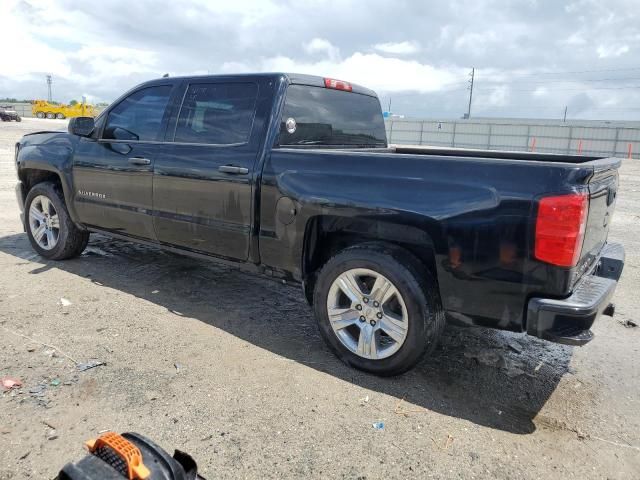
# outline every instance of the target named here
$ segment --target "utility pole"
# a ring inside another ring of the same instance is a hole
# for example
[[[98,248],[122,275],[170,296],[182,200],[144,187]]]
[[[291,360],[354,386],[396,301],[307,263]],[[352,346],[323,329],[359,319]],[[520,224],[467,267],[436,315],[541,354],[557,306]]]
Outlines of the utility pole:
[[[466,119],[470,118],[472,101],[473,90],[474,84],[475,69],[473,66],[470,74],[469,87],[468,87],[470,92],[469,96],[468,111],[467,109]]]
[[[388,114],[391,115],[391,98],[390,96],[388,103],[388,110],[386,110],[390,113]]]
[[[52,76],[50,75],[46,75],[46,79],[48,87],[48,102],[52,102]]]
[[[563,122],[566,122],[567,112],[568,106],[565,106],[563,118]]]

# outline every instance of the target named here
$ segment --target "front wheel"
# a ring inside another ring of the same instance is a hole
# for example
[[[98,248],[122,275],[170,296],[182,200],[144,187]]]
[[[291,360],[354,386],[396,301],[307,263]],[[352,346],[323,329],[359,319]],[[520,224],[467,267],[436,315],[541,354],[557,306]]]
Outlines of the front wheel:
[[[56,260],[61,260],[74,257],[82,253],[87,244],[89,237],[89,232],[81,230],[74,224],[69,215],[59,186],[50,182],[44,182],[34,186],[28,193],[25,203],[27,235],[32,246],[37,253],[46,258]]]
[[[322,335],[327,343],[342,360],[353,367],[372,373],[385,376],[400,374],[412,368],[423,356],[434,348],[444,328],[445,320],[436,282],[420,261],[408,251],[392,245],[372,243],[347,248],[328,261],[318,275],[314,292],[314,312]]]
[[[44,119],[45,118],[45,114],[46,113],[40,111],[36,112],[36,117],[40,119]]]
[[[19,115],[16,119],[16,122],[21,122],[22,120],[20,116]]]

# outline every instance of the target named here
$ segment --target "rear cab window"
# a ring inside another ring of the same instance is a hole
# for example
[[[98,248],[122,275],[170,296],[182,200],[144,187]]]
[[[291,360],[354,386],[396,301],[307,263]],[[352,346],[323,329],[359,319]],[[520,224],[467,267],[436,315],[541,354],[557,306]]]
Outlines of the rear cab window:
[[[387,142],[385,128],[379,101],[376,97],[358,93],[314,86],[291,84],[287,89],[283,113],[281,118],[278,145],[283,146],[335,146],[358,147],[387,147]]]
[[[228,145],[248,143],[252,128],[258,91],[258,86],[253,83],[199,83],[189,85],[186,91],[177,122],[173,141],[177,143],[186,143]]]

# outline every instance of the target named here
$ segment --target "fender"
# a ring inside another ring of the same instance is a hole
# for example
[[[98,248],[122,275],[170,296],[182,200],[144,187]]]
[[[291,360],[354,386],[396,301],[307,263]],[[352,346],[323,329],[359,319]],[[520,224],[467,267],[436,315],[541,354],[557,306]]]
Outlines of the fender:
[[[50,172],[58,176],[61,184],[67,209],[71,218],[78,226],[83,227],[79,222],[73,201],[73,179],[72,175],[73,155],[78,138],[64,132],[40,132],[35,134],[24,136],[20,143],[16,163],[19,178],[28,189],[31,185],[30,179],[35,171]],[[25,189],[24,195],[29,192]]]

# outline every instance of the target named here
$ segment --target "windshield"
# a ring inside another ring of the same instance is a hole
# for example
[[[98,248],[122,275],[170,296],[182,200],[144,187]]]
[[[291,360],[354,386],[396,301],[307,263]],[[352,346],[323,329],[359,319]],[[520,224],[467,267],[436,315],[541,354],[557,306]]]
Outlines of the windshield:
[[[386,134],[379,101],[376,97],[332,89],[302,85],[292,85],[288,87],[281,123],[279,141],[279,145],[321,145],[370,147],[387,145]]]

